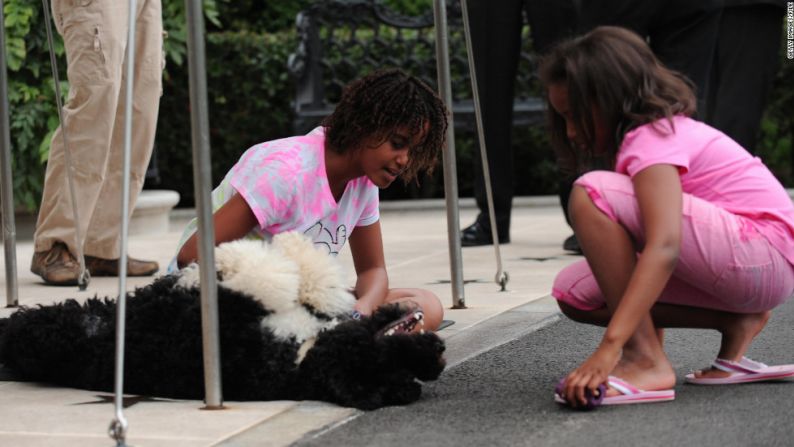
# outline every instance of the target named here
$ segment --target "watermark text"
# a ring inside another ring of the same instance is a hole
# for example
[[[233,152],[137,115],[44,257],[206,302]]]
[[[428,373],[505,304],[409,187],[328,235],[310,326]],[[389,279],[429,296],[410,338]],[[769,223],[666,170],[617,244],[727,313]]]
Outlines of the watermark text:
[[[786,26],[786,53],[787,59],[791,60],[794,59],[794,2],[790,1],[787,3]]]

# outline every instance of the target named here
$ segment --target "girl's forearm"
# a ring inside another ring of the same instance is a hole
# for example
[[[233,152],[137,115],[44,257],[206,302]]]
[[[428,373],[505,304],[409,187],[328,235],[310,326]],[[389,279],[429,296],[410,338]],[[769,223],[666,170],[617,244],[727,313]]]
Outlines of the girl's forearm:
[[[657,249],[645,250],[640,257],[622,298],[614,312],[603,338],[602,344],[618,348],[622,348],[637,329],[644,316],[648,315],[652,307],[656,302],[669,281],[677,261],[677,250],[661,248]]]
[[[258,222],[253,212],[244,199],[240,194],[236,194],[223,205],[213,214],[214,244],[216,246],[221,243],[242,238],[256,226]],[[177,255],[177,263],[180,268],[192,262],[198,260],[198,252],[197,231],[184,244]]]
[[[381,268],[375,268],[364,271],[358,274],[355,288],[357,297],[360,303],[373,310],[382,304],[386,297],[388,290],[388,277],[385,269]]]
[[[197,248],[196,234],[194,233],[183,245],[179,251],[177,255],[177,264],[179,268],[183,268],[189,263],[197,261],[198,257]]]

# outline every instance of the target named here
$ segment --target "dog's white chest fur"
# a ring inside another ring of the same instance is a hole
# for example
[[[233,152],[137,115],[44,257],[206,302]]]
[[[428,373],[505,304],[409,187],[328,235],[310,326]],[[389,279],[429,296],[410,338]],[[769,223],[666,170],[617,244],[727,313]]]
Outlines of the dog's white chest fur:
[[[261,324],[276,336],[285,340],[293,338],[299,343],[310,341],[320,332],[336,325],[343,318],[351,314],[356,300],[347,288],[344,274],[337,260],[315,247],[311,240],[299,233],[289,232],[276,235],[271,242],[248,240],[240,240],[222,244],[215,249],[216,266],[220,279],[219,285],[250,295],[262,303],[271,313],[262,320]],[[177,286],[191,288],[200,285],[197,264],[192,264],[181,271]]]

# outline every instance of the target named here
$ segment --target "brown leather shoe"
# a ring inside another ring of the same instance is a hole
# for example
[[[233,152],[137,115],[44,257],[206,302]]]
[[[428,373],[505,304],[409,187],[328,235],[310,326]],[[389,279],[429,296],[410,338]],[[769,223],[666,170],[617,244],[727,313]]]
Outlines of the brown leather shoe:
[[[80,272],[80,267],[78,262],[74,256],[70,253],[66,245],[59,241],[54,243],[50,250],[34,253],[31,264],[30,271],[41,277],[47,285],[77,285]]]
[[[85,255],[86,267],[92,276],[118,276],[119,270],[119,259],[106,259]],[[151,276],[159,270],[159,264],[154,261],[147,261],[135,259],[127,256],[127,276]]]

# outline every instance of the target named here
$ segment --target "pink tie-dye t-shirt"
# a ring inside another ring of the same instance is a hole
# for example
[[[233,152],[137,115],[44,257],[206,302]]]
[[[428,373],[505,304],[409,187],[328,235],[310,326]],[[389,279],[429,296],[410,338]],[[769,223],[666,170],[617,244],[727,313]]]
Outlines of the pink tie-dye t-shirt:
[[[217,210],[235,194],[240,194],[251,208],[259,224],[245,238],[269,240],[273,235],[288,231],[298,231],[309,235],[317,245],[324,247],[333,255],[338,253],[355,227],[371,225],[379,219],[379,207],[378,188],[366,177],[360,177],[348,182],[339,203],[335,200],[329,186],[325,168],[325,133],[321,126],[306,135],[275,140],[255,145],[246,151],[220,184],[212,193],[213,211]],[[196,231],[195,219],[187,227],[180,241],[179,248]]]

